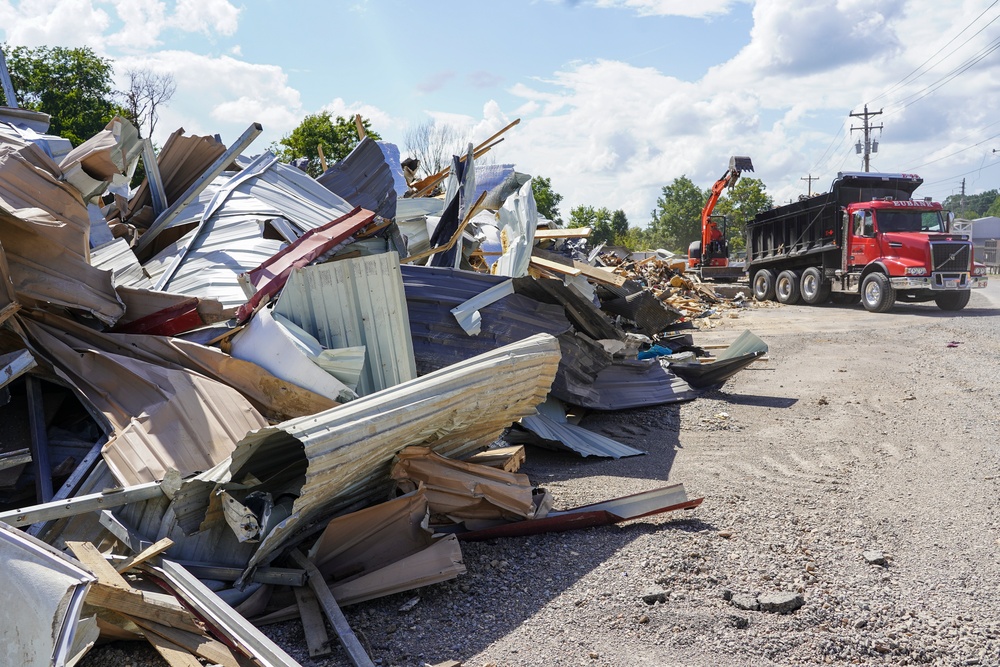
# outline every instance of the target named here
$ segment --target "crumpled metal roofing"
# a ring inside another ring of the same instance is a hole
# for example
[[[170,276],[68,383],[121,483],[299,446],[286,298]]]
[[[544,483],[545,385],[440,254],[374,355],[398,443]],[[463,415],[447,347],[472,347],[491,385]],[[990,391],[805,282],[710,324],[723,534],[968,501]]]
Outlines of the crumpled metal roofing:
[[[576,403],[587,408],[602,410],[615,410],[672,403],[695,399],[698,394],[683,380],[661,366],[657,360],[616,360],[611,365],[600,371],[593,385],[596,395],[591,401]]]
[[[564,407],[560,402],[550,398],[538,407],[538,413],[521,419],[520,424],[540,438],[543,446],[555,449],[565,449],[576,453],[584,457],[592,456],[614,458],[642,455],[644,452],[567,421]]]
[[[747,329],[721,354],[714,361],[705,363],[670,363],[669,368],[677,375],[683,378],[692,386],[698,388],[704,388],[721,384],[730,377],[747,366],[755,360],[768,352],[767,344]]]
[[[382,150],[377,142],[366,136],[346,157],[332,166],[316,179],[319,184],[342,198],[354,206],[373,211],[378,215],[388,219],[395,218],[397,197],[394,185],[393,174]]]
[[[246,436],[233,453],[227,474],[219,478],[221,467],[184,484],[195,491],[189,498],[207,497],[217,481],[252,482],[250,490],[298,494],[291,515],[264,537],[249,564],[250,568],[260,564],[301,529],[352,504],[386,496],[392,486],[388,465],[396,453],[408,445],[425,444],[443,456],[457,457],[489,445],[507,425],[530,413],[545,399],[559,360],[558,341],[544,333],[498,349],[445,369],[318,414],[261,429]],[[175,506],[178,517],[191,509]]]
[[[90,262],[95,268],[112,271],[112,281],[116,287],[122,286],[149,289],[153,288],[153,283],[144,271],[132,249],[124,239],[120,238],[91,249]]]
[[[447,268],[438,268],[404,265],[401,270],[417,371],[422,375],[541,332],[557,336],[571,329],[562,307],[542,303],[518,294],[509,295],[480,309],[480,334],[473,336],[468,335],[455,318],[451,311],[484,292],[507,281],[505,277]]]
[[[143,266],[156,282],[158,288],[181,294],[218,298],[227,307],[243,305],[247,299],[237,277],[263,263],[281,249],[283,242],[263,238],[264,224],[273,220],[275,228],[296,236],[327,223],[350,212],[353,207],[300,171],[280,163],[268,152],[252,160],[243,171],[221,175],[172,221],[166,229],[194,225],[195,229],[159,252]]]

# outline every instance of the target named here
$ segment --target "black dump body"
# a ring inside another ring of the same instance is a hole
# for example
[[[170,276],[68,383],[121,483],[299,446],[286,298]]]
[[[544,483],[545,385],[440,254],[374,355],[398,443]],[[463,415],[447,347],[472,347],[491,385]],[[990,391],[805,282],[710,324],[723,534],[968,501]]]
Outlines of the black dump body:
[[[760,213],[747,226],[747,267],[751,273],[754,268],[780,262],[787,268],[798,266],[825,266],[831,268],[840,264],[838,251],[842,244],[843,228],[841,209],[851,203],[889,198],[900,200],[910,200],[913,192],[923,181],[915,175],[851,172],[838,174],[829,192]]]

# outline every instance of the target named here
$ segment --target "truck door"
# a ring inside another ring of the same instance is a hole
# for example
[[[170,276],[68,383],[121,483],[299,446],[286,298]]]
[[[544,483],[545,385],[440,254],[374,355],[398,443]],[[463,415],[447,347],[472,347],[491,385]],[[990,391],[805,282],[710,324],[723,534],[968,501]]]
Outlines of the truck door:
[[[873,214],[871,210],[858,210],[853,213],[849,255],[849,266],[854,267],[863,267],[880,256],[879,247],[875,234]]]

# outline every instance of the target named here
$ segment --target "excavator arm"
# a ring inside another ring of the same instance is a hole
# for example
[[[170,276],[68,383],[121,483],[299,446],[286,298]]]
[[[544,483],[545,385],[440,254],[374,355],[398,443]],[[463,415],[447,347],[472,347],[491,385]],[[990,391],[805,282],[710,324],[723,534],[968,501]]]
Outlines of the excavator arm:
[[[742,172],[747,171],[754,171],[751,159],[746,156],[731,156],[729,167],[723,176],[714,183],[707,201],[701,212],[701,240],[699,265],[708,266],[713,258],[724,260],[723,267],[728,263],[728,252],[720,250],[724,243],[721,231],[711,217],[718,200],[725,189],[734,187]],[[719,250],[713,245],[713,241],[719,245]],[[691,260],[690,264],[694,267],[695,263]]]

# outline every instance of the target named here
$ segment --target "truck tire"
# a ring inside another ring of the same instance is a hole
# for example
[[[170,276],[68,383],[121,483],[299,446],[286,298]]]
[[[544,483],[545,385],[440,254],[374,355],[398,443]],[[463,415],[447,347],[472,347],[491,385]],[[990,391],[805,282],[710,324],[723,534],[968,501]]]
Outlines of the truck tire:
[[[778,275],[775,284],[775,296],[777,301],[781,303],[790,305],[798,302],[800,298],[800,276],[798,272],[790,270],[785,270]]]
[[[895,301],[895,291],[886,275],[876,271],[867,275],[861,283],[861,302],[866,310],[876,313],[885,313],[892,309]]]
[[[967,290],[962,291],[956,291],[944,292],[935,296],[934,301],[941,310],[950,311],[959,311],[966,307],[970,299],[971,292]]]
[[[800,284],[800,290],[802,301],[810,305],[815,305],[825,303],[829,300],[831,291],[830,285],[825,279],[821,270],[815,267],[809,267],[803,271]]]
[[[773,272],[768,269],[760,269],[754,275],[752,285],[753,293],[755,300],[763,302],[775,299],[775,277]]]

